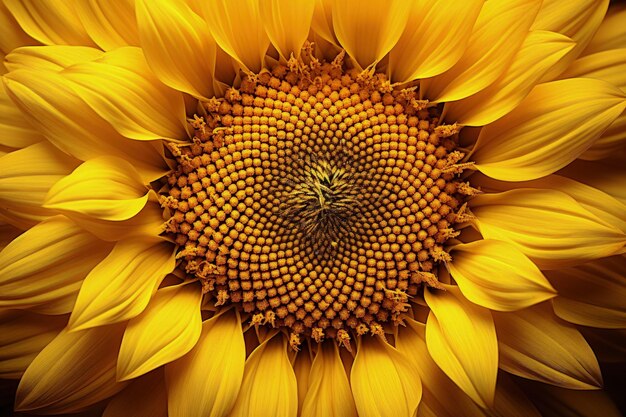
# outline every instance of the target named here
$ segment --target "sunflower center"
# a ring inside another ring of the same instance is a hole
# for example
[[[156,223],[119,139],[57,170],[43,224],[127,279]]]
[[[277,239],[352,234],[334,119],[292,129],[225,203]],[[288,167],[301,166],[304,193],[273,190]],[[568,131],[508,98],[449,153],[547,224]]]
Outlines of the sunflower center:
[[[334,62],[322,63],[312,58],[278,66],[258,75],[245,77],[238,89],[228,89],[224,98],[202,103],[201,114],[191,121],[196,133],[192,143],[169,146],[179,165],[168,179],[169,186],[161,201],[171,215],[166,230],[178,245],[182,272],[200,281],[214,305],[235,304],[256,325],[266,324],[289,329],[296,345],[303,334],[319,341],[327,336],[349,346],[350,334],[383,333],[385,326],[397,324],[424,282],[437,286],[436,267],[450,258],[443,246],[453,236],[464,185],[455,180],[463,154],[456,149],[456,126],[440,125],[439,109],[418,98],[414,88],[394,89],[383,74],[346,69],[341,54]]]

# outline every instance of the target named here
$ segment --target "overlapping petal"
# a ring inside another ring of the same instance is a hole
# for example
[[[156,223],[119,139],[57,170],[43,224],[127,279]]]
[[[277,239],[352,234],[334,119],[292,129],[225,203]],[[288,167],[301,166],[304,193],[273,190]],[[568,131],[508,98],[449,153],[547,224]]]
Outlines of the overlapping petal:
[[[2,114],[0,121],[0,145],[14,150],[23,148],[45,140],[43,136],[37,132],[14,104],[7,93],[4,83],[0,83],[0,114]]]
[[[107,405],[101,417],[168,417],[167,400],[167,390],[164,378],[163,371],[159,369],[134,380],[123,390],[112,398]]]
[[[288,0],[271,0],[260,3],[260,13],[263,20],[266,32],[270,40],[284,59],[289,59],[291,55],[298,57],[302,47],[309,33],[315,5],[315,0],[306,0],[295,2]]]
[[[598,52],[613,49],[623,48],[626,47],[626,26],[622,23],[626,17],[626,9],[623,5],[615,4],[609,8],[608,12],[584,51],[584,55],[592,54]]]
[[[96,44],[105,51],[124,46],[131,45],[139,45],[139,40],[135,12],[135,0],[120,0],[116,1],[113,7],[107,0],[80,0],[73,2],[76,12],[87,33]]]

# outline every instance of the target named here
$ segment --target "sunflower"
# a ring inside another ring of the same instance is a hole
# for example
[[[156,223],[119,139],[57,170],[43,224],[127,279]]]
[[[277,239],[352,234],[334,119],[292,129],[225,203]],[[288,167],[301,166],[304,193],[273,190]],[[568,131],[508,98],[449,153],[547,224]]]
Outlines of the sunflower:
[[[246,0],[169,1],[165,0],[71,1],[4,0],[1,6],[3,57],[0,183],[0,378],[18,380],[13,407],[21,413],[120,416],[395,416],[461,416],[620,415],[605,393],[598,359],[619,363],[625,358],[626,182],[626,8],[609,8],[609,0],[332,1]]]

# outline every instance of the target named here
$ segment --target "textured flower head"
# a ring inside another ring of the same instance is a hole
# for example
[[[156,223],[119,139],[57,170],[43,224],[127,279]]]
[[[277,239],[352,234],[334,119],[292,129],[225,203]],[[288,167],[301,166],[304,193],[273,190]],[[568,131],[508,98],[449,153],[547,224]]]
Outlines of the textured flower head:
[[[626,11],[603,0],[336,1],[332,0],[45,1],[5,0],[0,7],[3,52],[0,142],[0,378],[17,380],[14,409],[33,414],[200,417],[205,416],[557,416],[569,407],[584,416],[620,414],[604,392],[599,360],[623,361],[626,293],[626,170]]]

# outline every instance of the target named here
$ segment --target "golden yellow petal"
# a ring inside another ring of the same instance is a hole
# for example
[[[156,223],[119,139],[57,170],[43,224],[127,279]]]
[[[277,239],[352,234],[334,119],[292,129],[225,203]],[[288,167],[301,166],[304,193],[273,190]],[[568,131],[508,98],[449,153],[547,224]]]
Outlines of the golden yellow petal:
[[[357,410],[360,417],[383,417],[414,416],[422,396],[422,386],[418,371],[403,355],[379,337],[363,336],[360,341],[351,371],[350,381]]]
[[[500,311],[511,311],[518,310],[554,297],[556,292],[534,263],[530,260],[512,244],[502,241],[485,239],[454,246],[452,251],[453,261],[448,264],[451,274],[457,283],[462,293],[468,300],[487,308]]]
[[[349,56],[353,58],[363,70],[381,60],[394,46],[402,34],[408,21],[411,5],[411,1],[401,0],[388,0],[383,8],[377,0],[364,0],[356,1],[334,0],[332,4],[332,16],[334,31],[338,40]]]
[[[626,48],[626,27],[623,23],[626,18],[626,6],[617,3],[610,7],[598,29],[584,51],[584,55],[590,54],[611,49]]]
[[[300,54],[301,48],[308,36],[311,25],[315,4],[315,0],[303,0],[296,2],[289,0],[271,0],[260,2],[260,13],[264,24],[265,30],[270,40],[284,59],[289,59],[292,53],[297,58]]]
[[[580,157],[580,159],[589,160],[598,160],[611,157],[623,149],[626,143],[626,112],[623,112],[604,132],[601,137],[594,142],[592,146],[583,153]]]
[[[591,40],[594,34],[600,25],[606,13],[610,0],[571,0],[566,4],[559,0],[544,0],[541,8],[531,30],[546,30],[563,34],[576,42],[576,46],[565,56],[544,76],[544,80],[551,80],[561,73],[581,54]]]
[[[239,62],[244,67],[256,74],[263,68],[264,57],[270,42],[265,30],[259,11],[259,3],[255,0],[209,0],[202,3],[203,9],[203,16],[215,40],[220,47]]]
[[[7,154],[0,158],[0,165],[2,169],[0,173],[0,203],[5,215],[3,219],[19,228],[28,228],[55,214],[52,210],[43,208],[44,199],[50,188],[58,181],[73,170],[78,164],[77,160],[63,153],[47,142],[41,142]]]
[[[163,138],[177,140],[187,139],[186,123],[183,98],[180,93],[162,84],[151,71],[140,48],[124,47],[105,53],[100,59],[71,66],[63,71],[62,75],[72,82],[71,85],[74,90],[97,114],[109,122],[121,134],[132,139],[150,140]]]
[[[63,216],[55,216],[31,228],[18,237],[0,252],[0,308],[28,308],[53,314],[62,314],[71,312],[82,281],[92,268],[106,256],[112,246],[99,240]]]
[[[468,301],[455,286],[444,285],[445,290],[425,290],[425,299],[431,309],[426,325],[426,341],[429,353],[438,366],[469,396],[477,403],[483,407],[492,406],[494,401],[497,371],[498,367],[498,344],[491,312]]]
[[[587,77],[600,79],[608,82],[619,88],[626,93],[626,59],[622,58],[626,55],[626,48],[621,48],[600,52],[582,57],[573,62],[559,78]]]
[[[297,381],[298,397],[298,416],[301,416],[303,406],[309,386],[309,379],[312,362],[311,355],[307,349],[298,353],[294,362],[293,366]]]
[[[623,186],[626,180],[626,167],[621,160],[612,161],[608,160],[594,162],[577,160],[560,171],[560,174],[568,177],[603,191],[613,197],[626,204],[626,187]]]
[[[159,243],[142,239],[126,239],[117,243],[109,255],[97,265],[93,269],[85,279],[80,289],[68,326],[72,331],[129,320],[142,312],[148,304],[152,296],[165,276],[174,270],[175,264],[174,245],[165,242]]]
[[[235,417],[262,416],[270,409],[275,417],[294,417],[297,413],[298,398],[297,391],[297,381],[287,353],[287,341],[280,333],[266,340],[253,351],[246,361],[241,389],[230,416]]]
[[[16,411],[26,411],[45,410],[46,413],[61,414],[76,412],[110,397],[124,388],[125,384],[115,382],[115,365],[117,352],[124,327],[117,325],[85,330],[80,332],[72,332],[62,331],[51,343],[46,346],[25,371],[17,390],[15,405]]]
[[[83,163],[70,174],[60,180],[52,186],[46,197],[44,207],[64,212],[70,217],[75,214],[91,217],[98,219],[116,221],[127,220],[139,213],[148,200],[148,192],[135,168],[128,162],[121,158],[104,156],[91,159]]]
[[[46,139],[33,127],[29,121],[14,104],[11,100],[6,90],[3,81],[0,85],[0,113],[2,116],[0,119],[0,146],[16,149],[21,149]]]
[[[557,290],[560,295],[552,301],[556,315],[569,322],[585,326],[600,328],[626,328],[626,307],[624,303],[626,296],[626,257],[621,255],[590,262],[576,267],[549,271],[546,274]]]
[[[339,347],[332,341],[320,344],[311,368],[308,383],[309,387],[303,404],[301,417],[357,417],[356,410],[349,381],[339,353]]]
[[[453,101],[465,98],[482,90],[495,81],[507,69],[525,38],[541,4],[539,0],[506,0],[494,2],[486,2],[481,11],[475,24],[466,49],[463,55],[454,66],[444,73],[433,78],[422,81],[423,97],[433,101]]]
[[[2,310],[0,314],[0,378],[11,379],[19,379],[32,361],[61,331],[66,324],[67,316],[44,316],[27,311],[9,310]]]
[[[135,46],[139,45],[139,34],[137,28],[135,13],[135,0],[116,0],[113,4],[108,0],[79,0],[74,2],[77,14],[87,33],[96,44],[105,51],[124,46]]]
[[[162,369],[158,369],[133,381],[123,390],[112,398],[107,405],[101,417],[168,417],[167,393],[167,389]]]
[[[241,324],[239,315],[234,309],[214,317],[204,322],[199,340],[195,347],[183,357],[165,366],[168,389],[168,405],[170,417],[220,417],[228,415],[237,398],[243,377],[246,353]]]
[[[160,289],[152,299],[145,310],[138,316],[129,321],[119,351],[119,356],[117,364],[117,380],[125,380],[138,377],[160,366],[171,362],[181,357],[191,350],[199,339],[202,328],[200,309],[202,294],[200,288],[192,282]]]
[[[173,2],[166,0],[142,0],[137,2],[137,19],[141,41],[141,45],[148,63],[156,76],[165,84],[175,89],[192,95],[196,97],[209,98],[214,96],[213,83],[213,78],[215,66],[216,46],[208,27],[202,18],[195,14],[188,5],[183,2]]]
[[[389,71],[392,81],[401,82],[430,77],[441,74],[452,67],[463,55],[479,13],[484,4],[484,0],[471,0],[460,2],[453,0],[441,0],[435,1],[420,0],[412,2],[409,14],[409,22],[400,38],[389,54]]]
[[[58,71],[62,70],[74,64],[91,61],[101,57],[103,52],[96,48],[81,46],[55,45],[49,46],[29,46],[17,48],[7,55],[5,59],[5,65],[9,71],[15,71],[19,69],[28,69]]]
[[[564,193],[556,190],[523,188],[495,194],[483,194],[475,197],[472,201],[472,211],[478,218],[477,223],[481,233],[487,239],[496,239],[512,243],[542,269],[552,269],[580,264],[587,261],[625,252],[626,236],[623,231],[603,221],[583,207],[571,197]]]
[[[446,106],[447,112],[446,118],[465,125],[476,126],[486,125],[505,115],[519,105],[546,72],[569,51],[574,47],[575,43],[570,39],[558,33],[543,31],[532,31],[527,36],[514,58],[511,64],[496,81],[478,93],[459,101],[450,103]]]
[[[32,45],[36,45],[38,42],[25,33],[3,2],[0,2],[0,27],[4,29],[2,35],[0,38],[0,52],[3,54],[7,54],[12,50],[21,46]],[[0,64],[0,70],[2,67]]]
[[[333,28],[332,9],[332,0],[315,0],[315,5],[313,17],[311,23],[311,28],[316,32],[314,33],[326,41],[332,44],[338,45],[339,43],[336,38],[335,32]]]
[[[480,171],[493,178],[509,181],[521,181],[535,179],[552,173],[565,166],[582,154],[622,112],[626,107],[626,95],[612,85],[600,80],[584,78],[575,78],[537,85],[518,107],[504,117],[482,129],[473,153],[471,157]]]
[[[583,337],[575,327],[564,322],[554,316],[548,303],[511,313],[493,312],[494,320],[497,330],[500,356],[499,363],[500,368],[508,372],[525,378],[572,389],[595,389],[602,385],[601,372],[593,352]]]
[[[52,45],[77,45],[94,46],[81,23],[77,18],[73,3],[61,0],[40,1],[36,0],[5,0],[5,5],[26,33],[43,44]]]

